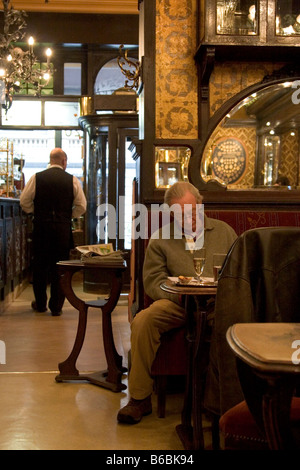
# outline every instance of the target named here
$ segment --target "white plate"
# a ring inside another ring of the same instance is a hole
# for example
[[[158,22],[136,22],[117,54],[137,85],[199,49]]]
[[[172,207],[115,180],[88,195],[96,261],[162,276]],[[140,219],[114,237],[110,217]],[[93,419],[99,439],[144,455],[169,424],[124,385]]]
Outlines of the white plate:
[[[214,278],[205,277],[201,278],[202,282],[199,284],[196,278],[192,278],[190,281],[186,282],[180,282],[179,278],[177,277],[168,277],[169,280],[177,285],[184,286],[190,286],[194,287],[206,285],[215,285]]]

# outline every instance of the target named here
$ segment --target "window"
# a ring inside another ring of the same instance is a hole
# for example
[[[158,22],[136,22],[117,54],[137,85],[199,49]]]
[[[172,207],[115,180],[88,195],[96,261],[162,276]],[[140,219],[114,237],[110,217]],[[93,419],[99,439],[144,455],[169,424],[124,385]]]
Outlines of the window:
[[[67,95],[81,95],[81,63],[65,63],[64,66],[64,94]]]
[[[31,95],[36,96],[37,94],[37,90],[36,88],[32,86],[32,84],[25,82],[21,82],[19,92],[15,91],[14,94],[19,95]],[[43,87],[40,91],[41,96],[42,95],[53,95],[53,76],[51,76],[48,82],[44,79],[43,78],[39,81]],[[34,69],[40,71],[42,75],[47,69],[47,64],[43,62],[42,62],[35,64],[33,67]]]
[[[124,87],[125,85],[126,78],[123,74],[119,66],[116,58],[106,63],[100,70],[97,75],[94,87],[94,93],[97,94],[107,94],[107,95],[111,94],[118,89]],[[128,58],[135,62],[136,62],[136,59],[132,58]]]
[[[71,102],[49,101],[45,101],[45,126],[62,126],[67,127],[71,126],[78,127],[78,118],[80,114],[80,107],[79,102]]]
[[[2,125],[21,126],[40,126],[42,117],[42,105],[41,101],[31,101],[25,100],[23,101],[13,100],[12,107],[7,111],[7,115],[4,109],[2,109]]]
[[[81,182],[83,179],[83,169],[82,152],[83,132],[78,130],[61,130],[57,131],[53,130],[0,130],[0,138],[6,138],[13,143],[13,150],[14,158],[24,160],[23,172],[25,177],[25,183],[27,183],[30,177],[37,172],[46,169],[49,162],[49,156],[52,149],[58,145],[67,153],[68,159],[67,172],[78,177]]]

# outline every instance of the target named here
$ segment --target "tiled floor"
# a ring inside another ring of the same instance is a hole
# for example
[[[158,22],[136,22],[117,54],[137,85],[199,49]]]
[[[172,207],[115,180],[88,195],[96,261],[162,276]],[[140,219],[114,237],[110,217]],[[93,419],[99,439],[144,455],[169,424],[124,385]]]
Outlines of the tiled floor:
[[[66,359],[72,348],[77,327],[77,312],[66,301],[63,316],[53,318],[50,313],[38,314],[31,311],[32,287],[29,285],[18,298],[13,301],[5,312],[0,315],[0,340],[6,344],[6,364],[0,364],[0,401],[1,405],[0,450],[168,450],[182,450],[183,447],[174,427],[179,424],[183,398],[182,394],[168,395],[166,415],[164,419],[158,418],[156,412],[156,396],[153,394],[153,413],[134,426],[117,424],[116,417],[119,408],[128,402],[127,391],[116,393],[88,383],[58,383],[54,380],[58,370],[58,363]],[[77,363],[80,372],[103,370],[106,366],[101,335],[101,319],[99,310],[90,308],[85,342]],[[127,355],[130,348],[130,332],[127,316],[126,296],[122,297],[113,315],[113,326],[116,348],[123,357],[125,367],[127,364]],[[81,292],[82,298],[95,298],[95,296]],[[210,433],[206,433],[207,448],[209,448]],[[127,375],[123,376],[123,383],[127,383]]]

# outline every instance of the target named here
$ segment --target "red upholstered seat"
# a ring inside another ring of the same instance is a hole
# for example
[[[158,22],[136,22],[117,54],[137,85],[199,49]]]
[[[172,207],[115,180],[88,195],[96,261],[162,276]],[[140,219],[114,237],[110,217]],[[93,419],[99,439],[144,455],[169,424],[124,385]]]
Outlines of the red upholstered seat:
[[[220,418],[219,427],[221,433],[222,447],[226,450],[267,450],[269,449],[266,438],[260,431],[245,401],[243,401],[230,409]],[[300,398],[295,396],[292,400],[291,411],[291,426],[295,425],[297,421],[300,424]]]

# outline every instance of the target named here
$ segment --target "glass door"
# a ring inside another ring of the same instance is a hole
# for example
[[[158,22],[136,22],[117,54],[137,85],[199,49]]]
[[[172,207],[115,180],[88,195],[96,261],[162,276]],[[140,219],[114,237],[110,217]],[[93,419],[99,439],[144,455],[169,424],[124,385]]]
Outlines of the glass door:
[[[119,132],[118,166],[118,195],[119,193],[118,210],[119,215],[118,222],[118,232],[119,236],[118,245],[119,249],[124,250],[130,250],[131,246],[132,211],[132,189],[133,181],[136,177],[136,165],[132,157],[132,154],[129,148],[133,138],[138,138],[137,130],[133,129],[121,129]],[[124,219],[122,216],[124,213]]]

